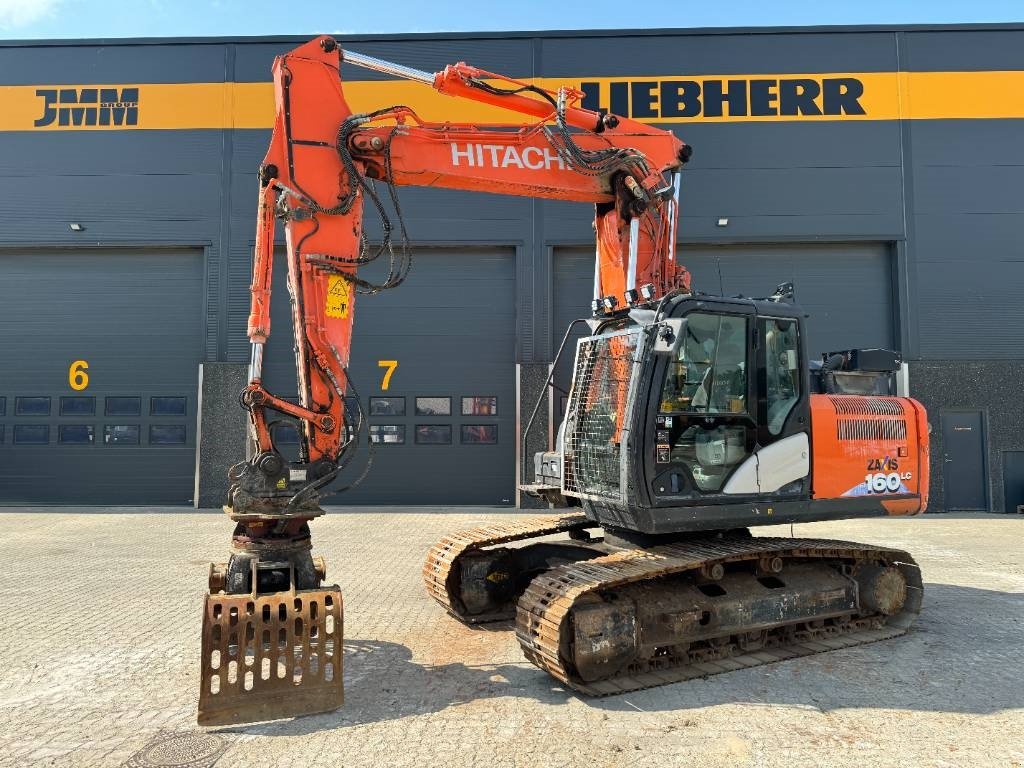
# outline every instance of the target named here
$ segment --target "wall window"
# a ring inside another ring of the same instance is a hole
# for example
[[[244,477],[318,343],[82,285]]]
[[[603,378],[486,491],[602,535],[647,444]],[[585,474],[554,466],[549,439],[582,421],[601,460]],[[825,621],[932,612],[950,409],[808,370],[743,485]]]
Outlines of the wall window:
[[[5,426],[2,424],[0,424],[0,443],[1,445],[4,441],[5,437]]]
[[[91,425],[79,425],[81,424],[67,425],[66,424],[58,426],[58,442],[64,444],[91,445],[94,441],[94,427]]]
[[[172,397],[160,396],[160,397],[150,397],[150,414],[157,416],[182,416],[186,415],[186,397]]]
[[[369,429],[370,440],[374,443],[397,444],[404,444],[405,440],[405,429],[404,425],[384,425],[372,424]]]
[[[369,416],[404,416],[406,413],[405,397],[371,397],[369,402],[370,406]]]
[[[452,436],[452,429],[450,425],[417,425],[415,428],[415,443],[429,445],[450,444]]]
[[[35,445],[48,444],[49,440],[49,425],[22,424],[14,425],[14,444]]]
[[[17,396],[15,400],[15,416],[46,416],[50,414],[50,397]]]
[[[141,413],[141,397],[119,397],[106,397],[105,402],[105,415],[110,416],[139,416]]]
[[[4,416],[6,413],[6,397],[0,397],[0,416]]]
[[[151,425],[149,428],[149,445],[181,445],[186,443],[186,427],[183,425]]]
[[[447,416],[451,415],[451,397],[416,397],[415,402],[415,415],[420,416]]]
[[[461,426],[461,442],[464,444],[497,444],[497,425],[465,425]]]
[[[461,415],[497,416],[497,397],[491,396],[465,396],[461,398]]]
[[[60,415],[65,416],[91,416],[95,414],[95,398],[90,396],[62,396],[60,399]]]
[[[139,445],[139,439],[140,429],[138,425],[105,425],[104,430],[104,443],[110,445]]]

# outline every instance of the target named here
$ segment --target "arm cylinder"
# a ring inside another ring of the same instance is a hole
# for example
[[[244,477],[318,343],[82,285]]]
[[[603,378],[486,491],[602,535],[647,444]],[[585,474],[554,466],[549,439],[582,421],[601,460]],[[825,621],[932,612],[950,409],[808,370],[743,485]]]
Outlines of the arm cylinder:
[[[342,60],[360,67],[433,86],[435,78],[434,74],[390,62],[350,51],[346,50],[342,54]]]
[[[447,95],[467,98],[477,101],[545,119],[552,115],[555,107],[547,101],[520,94],[494,94],[473,87],[470,83],[474,78],[491,76],[490,74],[464,64],[450,65],[438,73],[430,73],[344,49],[342,53],[343,61],[368,69],[401,78],[426,84]],[[568,107],[566,111],[566,120],[570,125],[592,131],[601,129],[602,117],[599,113],[578,107]]]
[[[274,188],[268,183],[261,186],[258,206],[257,233],[254,255],[253,274],[251,286],[251,304],[247,330],[248,336],[253,343],[263,344],[270,333],[270,307],[274,234]]]

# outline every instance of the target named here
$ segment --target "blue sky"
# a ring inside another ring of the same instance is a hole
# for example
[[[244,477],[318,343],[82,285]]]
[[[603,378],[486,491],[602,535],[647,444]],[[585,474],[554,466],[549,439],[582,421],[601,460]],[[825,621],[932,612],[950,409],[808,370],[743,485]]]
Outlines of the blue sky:
[[[401,0],[364,2],[347,0],[89,0],[0,0],[0,35],[1,39],[184,36],[293,35],[459,31],[560,29],[810,25],[835,24],[993,22],[1024,21],[1024,0],[863,0],[840,2],[832,0],[736,0],[690,3],[679,0],[648,0],[642,3],[619,0],[522,0],[457,3]]]

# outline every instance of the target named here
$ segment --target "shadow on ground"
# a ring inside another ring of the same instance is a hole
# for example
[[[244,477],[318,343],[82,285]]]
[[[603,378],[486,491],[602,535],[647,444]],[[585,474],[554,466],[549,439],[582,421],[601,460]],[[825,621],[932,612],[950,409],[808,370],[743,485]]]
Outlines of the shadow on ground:
[[[946,584],[925,584],[925,611],[907,636],[853,648],[657,688],[598,699],[578,697],[587,706],[606,711],[682,711],[724,704],[775,705],[827,710],[865,708],[989,714],[1024,706],[1024,668],[1017,658],[1024,624],[1024,595]],[[412,652],[403,644],[351,639],[345,643],[345,706],[336,712],[285,721],[220,729],[219,733],[274,735],[297,735],[438,712],[454,706],[504,697],[527,697],[552,705],[562,705],[577,696],[529,663],[424,665],[412,661]]]

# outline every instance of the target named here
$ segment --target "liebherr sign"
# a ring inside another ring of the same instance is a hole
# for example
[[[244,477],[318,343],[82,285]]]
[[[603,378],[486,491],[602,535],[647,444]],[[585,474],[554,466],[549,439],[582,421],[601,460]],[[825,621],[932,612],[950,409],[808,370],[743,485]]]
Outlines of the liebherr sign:
[[[856,77],[832,77],[816,78],[795,76],[788,78],[713,79],[650,79],[595,81],[582,81],[580,88],[585,95],[583,106],[594,111],[603,108],[614,114],[641,120],[653,120],[677,118],[720,117],[824,116],[865,115],[866,111],[860,100],[865,91],[864,83]]]

